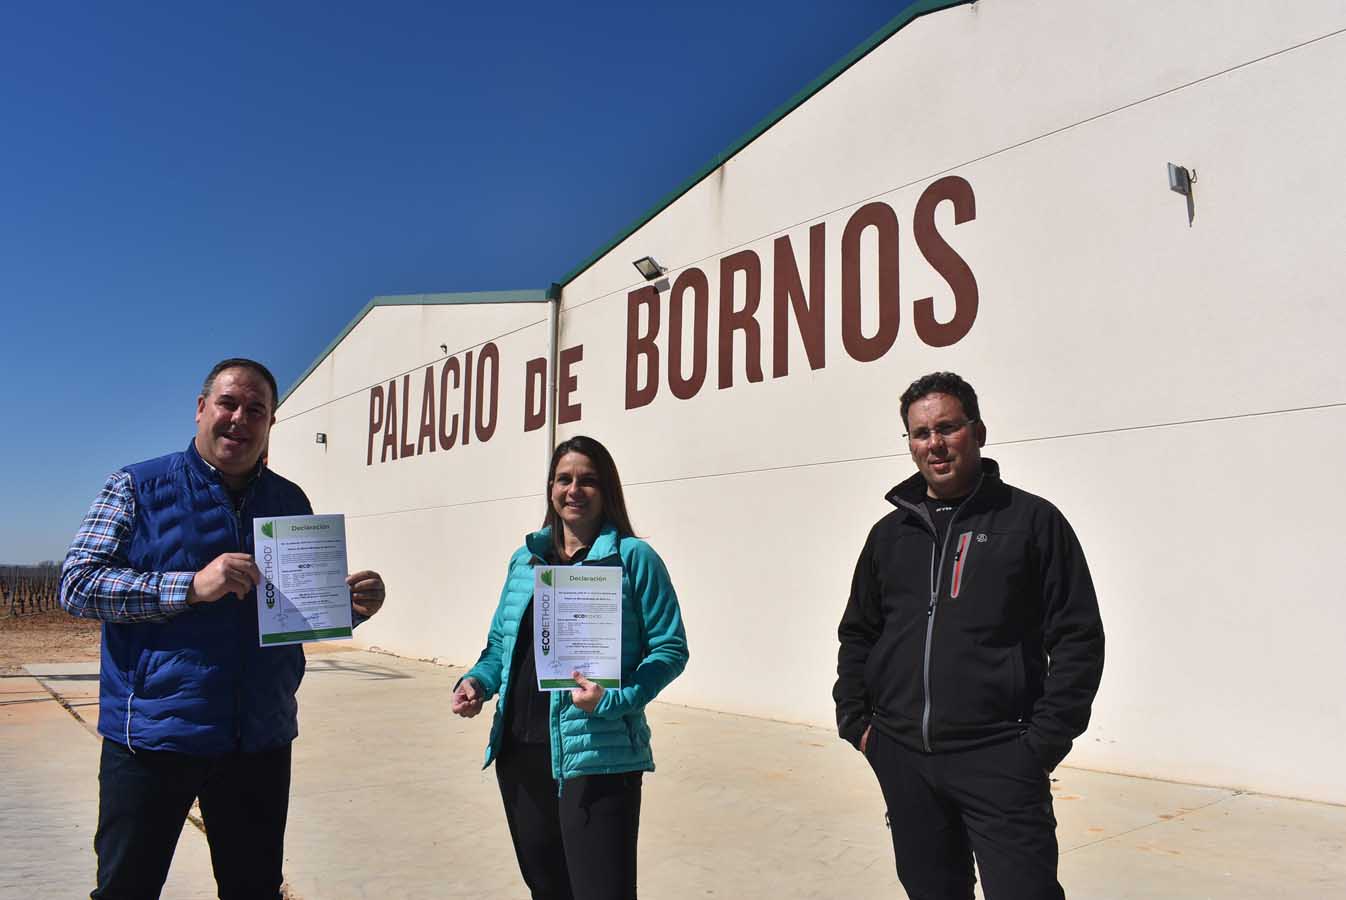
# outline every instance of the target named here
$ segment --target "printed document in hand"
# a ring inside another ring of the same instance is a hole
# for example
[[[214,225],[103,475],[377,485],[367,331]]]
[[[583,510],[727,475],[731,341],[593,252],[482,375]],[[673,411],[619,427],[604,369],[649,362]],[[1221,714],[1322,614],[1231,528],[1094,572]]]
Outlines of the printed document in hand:
[[[576,670],[604,688],[621,688],[622,606],[622,569],[618,567],[583,566],[541,566],[535,568],[534,623],[534,647],[539,691],[571,690],[576,686],[571,676]]]
[[[350,639],[353,627],[350,589],[345,580],[348,574],[344,519],[342,514],[259,518],[254,520],[255,561],[262,574],[262,581],[257,590],[257,606],[260,646],[273,646],[334,639]]]

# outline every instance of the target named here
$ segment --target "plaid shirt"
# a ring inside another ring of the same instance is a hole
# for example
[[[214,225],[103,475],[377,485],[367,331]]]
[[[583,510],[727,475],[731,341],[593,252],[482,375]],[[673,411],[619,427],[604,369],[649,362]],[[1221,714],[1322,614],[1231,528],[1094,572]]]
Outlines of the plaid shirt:
[[[131,476],[120,470],[109,476],[86,516],[66,556],[62,570],[59,601],[65,610],[75,616],[124,623],[165,621],[187,610],[187,595],[195,572],[140,572],[129,567],[127,555],[136,515],[135,499]]]

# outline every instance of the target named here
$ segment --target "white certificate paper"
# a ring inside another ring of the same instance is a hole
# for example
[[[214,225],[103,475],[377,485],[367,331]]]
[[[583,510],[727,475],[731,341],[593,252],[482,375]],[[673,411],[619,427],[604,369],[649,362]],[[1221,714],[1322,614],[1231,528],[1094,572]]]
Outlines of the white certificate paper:
[[[345,580],[348,573],[344,521],[342,514],[261,518],[254,520],[255,559],[263,579],[257,590],[257,604],[260,646],[273,646],[352,637],[353,628],[350,589]]]
[[[534,647],[539,691],[571,690],[576,686],[571,673],[578,670],[591,681],[607,688],[621,688],[622,568],[616,567],[581,566],[535,567],[534,622]]]

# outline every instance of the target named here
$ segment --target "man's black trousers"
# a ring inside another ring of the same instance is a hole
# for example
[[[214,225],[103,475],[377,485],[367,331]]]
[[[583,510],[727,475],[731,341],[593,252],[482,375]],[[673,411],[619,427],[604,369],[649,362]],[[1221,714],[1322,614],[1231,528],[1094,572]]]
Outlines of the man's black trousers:
[[[213,758],[168,752],[141,750],[133,752],[125,745],[104,738],[99,773],[99,817],[95,840],[97,859],[97,887],[91,895],[94,900],[144,900],[159,896],[192,801],[199,799],[220,900],[277,900],[281,897],[283,844],[288,806],[291,766],[291,744],[258,753],[235,753]]]
[[[560,794],[551,773],[550,749],[545,745],[506,742],[506,747],[494,764],[518,863],[533,900],[636,900],[636,862],[642,779],[642,772],[584,776],[565,781]]]
[[[880,783],[887,809],[899,879],[911,900],[972,900],[975,880],[973,861],[974,854],[987,900],[1063,900],[1064,894],[1057,880],[1058,849],[1049,779],[1022,737],[984,747],[952,753],[925,754],[909,750],[873,728],[864,753]]]

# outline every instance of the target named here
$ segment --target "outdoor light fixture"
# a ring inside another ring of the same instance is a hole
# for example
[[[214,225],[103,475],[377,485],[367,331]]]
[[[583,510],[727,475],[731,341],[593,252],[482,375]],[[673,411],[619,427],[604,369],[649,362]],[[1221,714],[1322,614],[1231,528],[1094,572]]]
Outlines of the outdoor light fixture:
[[[1171,163],[1167,163],[1169,186],[1171,190],[1184,196],[1191,196],[1191,184],[1195,180],[1194,174],[1185,167]]]
[[[1173,191],[1185,197],[1189,222],[1189,227],[1194,223],[1194,195],[1192,186],[1197,180],[1196,171],[1170,162],[1167,166],[1169,188]]]
[[[327,434],[319,432],[315,436],[315,443],[325,445],[327,442]]]
[[[667,271],[664,267],[660,266],[652,256],[646,256],[634,261],[633,264],[644,278],[651,281],[657,279]]]

